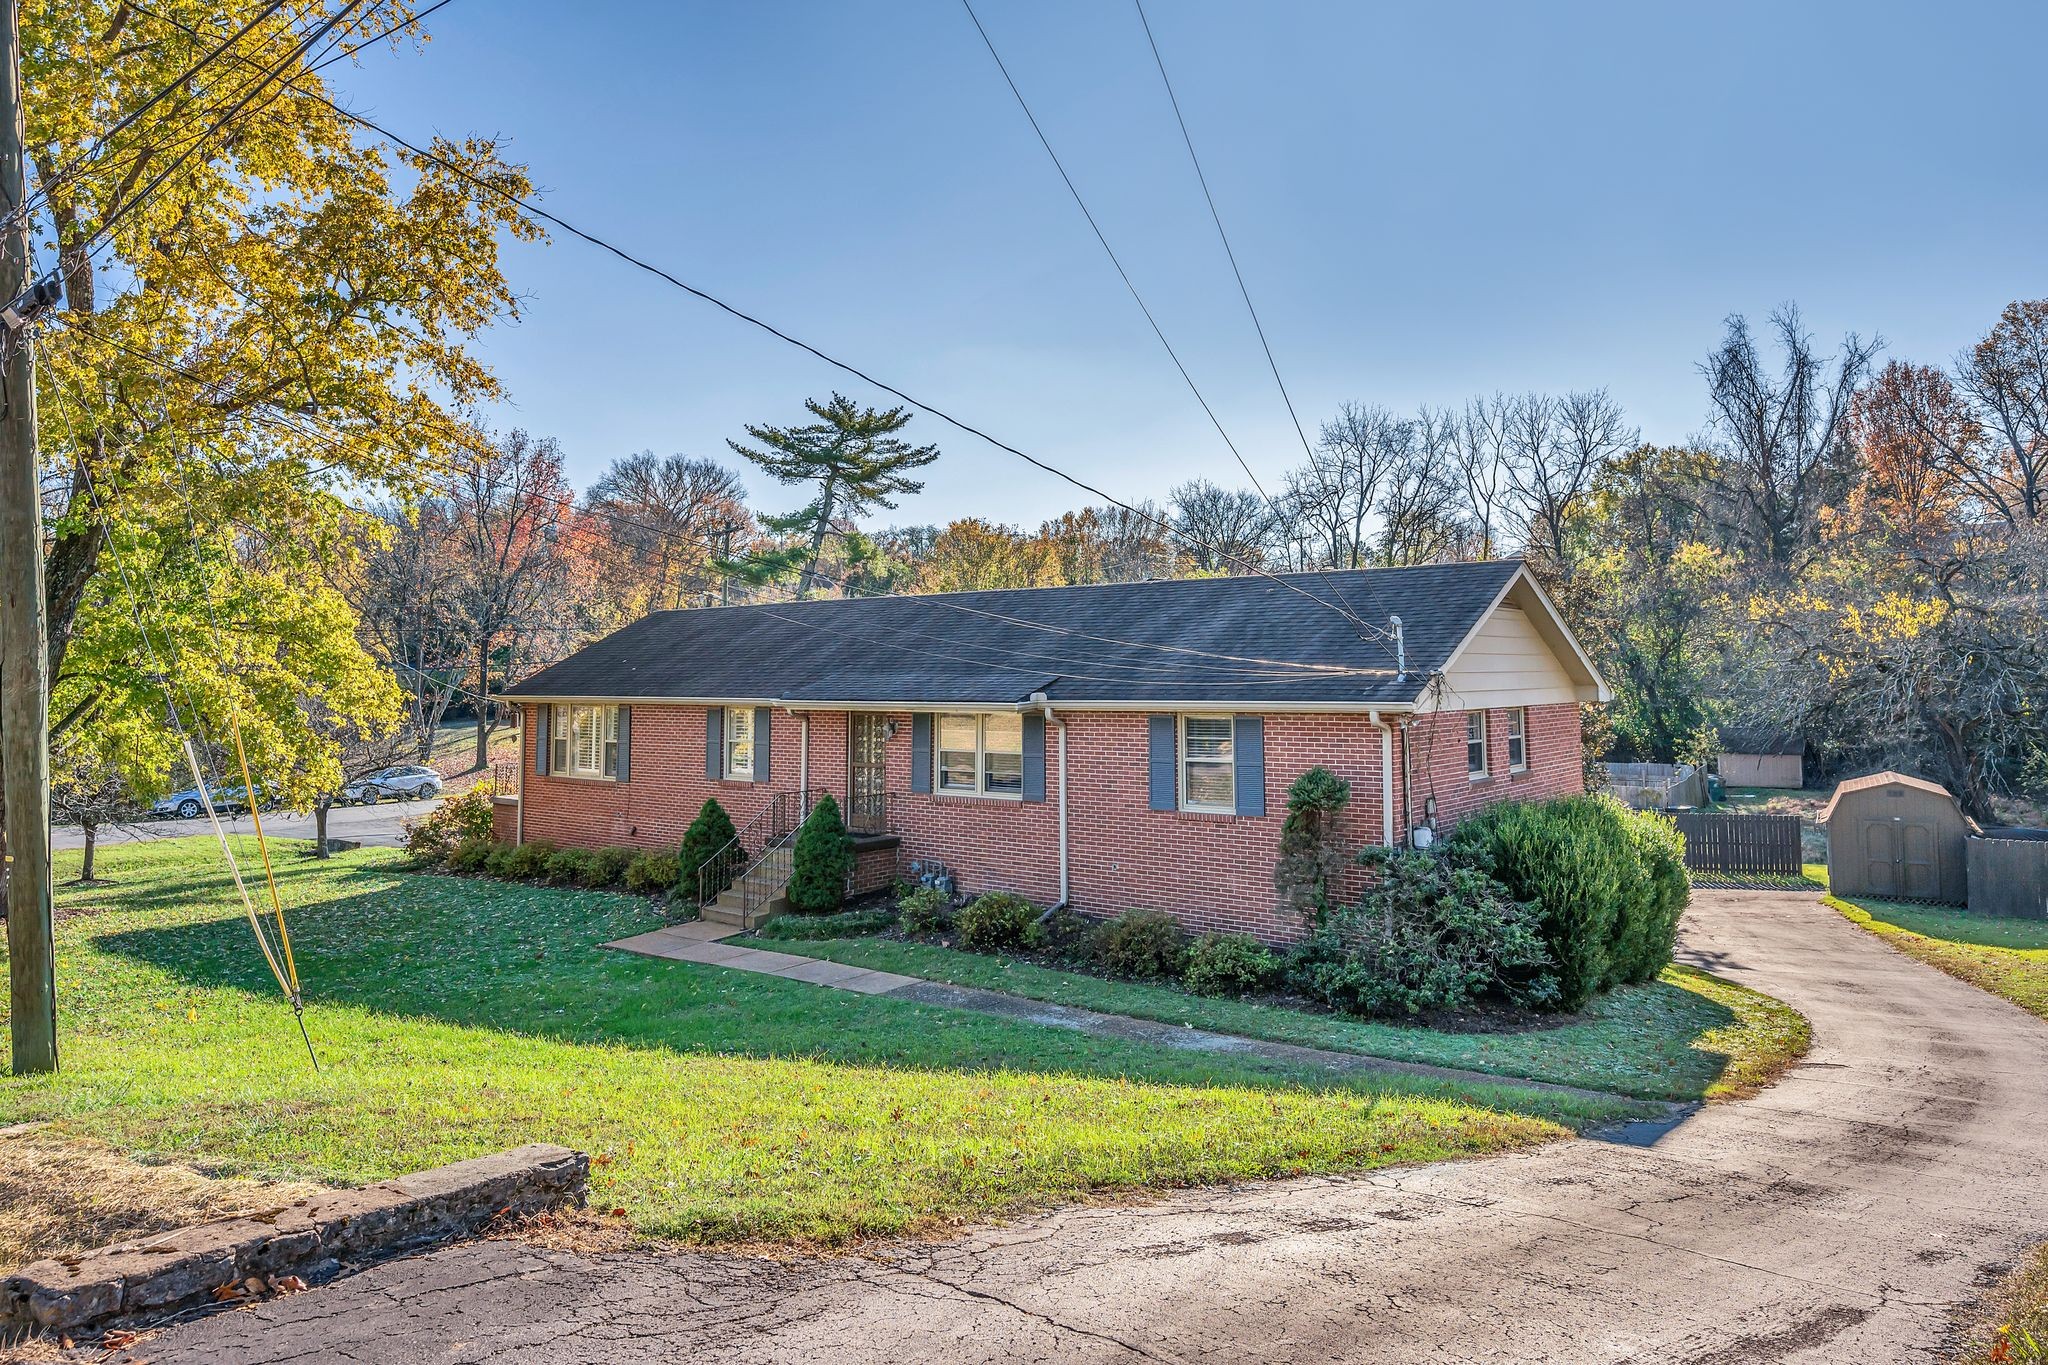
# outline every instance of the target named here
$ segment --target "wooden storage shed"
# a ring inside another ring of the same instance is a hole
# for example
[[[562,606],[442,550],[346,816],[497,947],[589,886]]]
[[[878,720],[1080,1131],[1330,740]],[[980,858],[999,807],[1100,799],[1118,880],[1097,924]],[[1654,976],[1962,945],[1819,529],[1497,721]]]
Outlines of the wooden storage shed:
[[[1897,772],[1885,771],[1841,782],[1817,818],[1827,831],[1830,887],[1836,894],[1959,904],[1967,903],[1967,838],[1977,829],[1945,787]]]
[[[1803,759],[1804,741],[1800,737],[1781,732],[1773,733],[1734,731],[1724,734],[1718,768],[1725,787],[1733,788],[1759,787],[1789,789],[1804,789]]]

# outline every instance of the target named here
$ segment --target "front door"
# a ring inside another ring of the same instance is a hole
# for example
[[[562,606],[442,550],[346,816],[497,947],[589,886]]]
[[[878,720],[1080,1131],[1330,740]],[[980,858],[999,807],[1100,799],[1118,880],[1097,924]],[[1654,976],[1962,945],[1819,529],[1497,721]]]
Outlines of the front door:
[[[855,713],[850,718],[849,782],[847,820],[849,830],[854,833],[880,833],[886,831],[885,786],[885,715]]]

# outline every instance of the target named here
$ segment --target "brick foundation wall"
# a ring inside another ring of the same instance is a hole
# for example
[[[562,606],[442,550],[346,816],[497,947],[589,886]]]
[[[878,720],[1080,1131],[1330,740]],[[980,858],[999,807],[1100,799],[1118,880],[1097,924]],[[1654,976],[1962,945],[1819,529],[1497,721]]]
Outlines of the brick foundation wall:
[[[1148,809],[1146,713],[1067,712],[1070,903],[1085,913],[1105,915],[1140,906],[1168,911],[1192,931],[1236,930],[1279,941],[1299,932],[1276,908],[1272,880],[1288,787],[1303,771],[1320,764],[1352,783],[1352,799],[1340,819],[1339,837],[1348,849],[1382,841],[1381,730],[1358,714],[1269,714],[1264,722],[1266,816],[1247,817]],[[805,766],[801,718],[777,711],[770,740],[771,785],[706,780],[704,707],[641,705],[632,709],[629,783],[533,774],[534,724],[525,724],[525,838],[588,847],[617,844],[649,848],[673,846],[708,795],[715,795],[741,827],[766,804],[772,789],[796,790]],[[890,818],[903,844],[889,855],[894,868],[915,859],[943,862],[966,893],[1010,889],[1046,905],[1059,896],[1058,834],[1059,726],[1047,725],[1045,802],[911,792],[911,718],[904,711],[884,747]],[[1529,770],[1507,773],[1506,712],[1491,712],[1490,781],[1474,783],[1466,776],[1463,713],[1417,719],[1406,731],[1414,765],[1413,818],[1420,822],[1424,796],[1436,795],[1439,829],[1490,801],[1547,797],[1581,789],[1579,709],[1564,705],[1529,708]],[[809,713],[808,786],[846,799],[849,724],[844,713]],[[1394,739],[1397,841],[1406,836],[1400,817],[1401,735]],[[1363,877],[1354,869],[1339,888],[1347,897],[1364,889]],[[880,869],[862,864],[863,884]]]

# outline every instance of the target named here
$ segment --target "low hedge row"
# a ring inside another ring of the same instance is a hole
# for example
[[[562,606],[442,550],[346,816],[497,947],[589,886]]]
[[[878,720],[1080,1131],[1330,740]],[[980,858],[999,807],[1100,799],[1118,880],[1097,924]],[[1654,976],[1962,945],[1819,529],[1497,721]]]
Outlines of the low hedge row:
[[[416,867],[440,866],[451,872],[590,889],[621,889],[638,894],[664,894],[675,888],[677,877],[677,859],[674,853],[653,853],[615,845],[595,850],[559,847],[541,839],[518,845],[472,837],[448,847],[445,852],[423,847],[411,850]]]

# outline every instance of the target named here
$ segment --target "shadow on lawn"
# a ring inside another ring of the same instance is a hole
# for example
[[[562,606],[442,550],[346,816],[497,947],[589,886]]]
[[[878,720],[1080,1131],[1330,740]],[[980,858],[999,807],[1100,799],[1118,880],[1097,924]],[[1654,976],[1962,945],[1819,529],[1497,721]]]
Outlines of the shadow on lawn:
[[[1314,1068],[1113,1040],[903,1001],[854,995],[785,980],[631,956],[595,946],[660,923],[650,904],[637,898],[423,874],[401,874],[393,887],[389,868],[329,869],[329,885],[379,884],[369,889],[286,906],[314,1028],[323,1004],[575,1044],[934,1070],[1009,1071],[1134,1080],[1161,1085],[1379,1089],[1471,1099],[1469,1091],[1443,1084],[1342,1077]],[[188,883],[121,896],[121,909],[203,908],[208,917],[92,933],[95,946],[198,986],[275,996],[275,989],[243,919],[218,914],[233,890]],[[1482,1097],[1490,1108],[1555,1117],[1557,1106],[1503,1078],[1503,1092]]]

